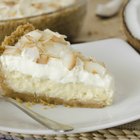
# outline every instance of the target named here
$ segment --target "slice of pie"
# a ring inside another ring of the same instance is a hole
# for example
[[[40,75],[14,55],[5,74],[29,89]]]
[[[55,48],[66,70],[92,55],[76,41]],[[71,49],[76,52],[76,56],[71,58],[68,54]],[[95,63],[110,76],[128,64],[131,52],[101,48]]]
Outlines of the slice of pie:
[[[1,84],[3,91],[4,95],[14,98],[18,98],[24,101],[39,103],[43,102],[53,104],[62,104],[67,106],[90,107],[95,107],[100,108],[111,104],[112,102],[114,90],[113,83],[113,79],[107,70],[104,64],[97,62],[94,58],[90,57],[88,58],[77,52],[71,48],[70,43],[65,40],[65,36],[47,29],[43,31],[35,30],[33,26],[29,24],[18,26],[16,31],[12,33],[9,37],[6,37],[1,46],[0,50],[1,54],[0,59],[1,70],[0,68],[1,76]]]

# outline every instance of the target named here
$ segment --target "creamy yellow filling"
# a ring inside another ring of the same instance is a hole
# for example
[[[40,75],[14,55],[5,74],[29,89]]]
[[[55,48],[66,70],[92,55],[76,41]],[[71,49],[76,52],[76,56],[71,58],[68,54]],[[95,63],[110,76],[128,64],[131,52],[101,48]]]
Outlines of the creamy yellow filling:
[[[77,83],[75,84],[71,83],[65,84],[58,83],[50,80],[37,78],[29,76],[30,75],[25,75],[19,72],[14,71],[12,72],[5,71],[6,80],[5,81],[9,88],[13,90],[19,94],[22,93],[31,94],[35,94],[39,96],[44,95],[47,97],[53,97],[62,99],[67,100],[76,99],[80,101],[91,101],[91,102],[96,100],[97,101],[105,101],[107,105],[111,104],[112,100],[112,96],[113,92],[112,90],[106,90],[102,88],[96,88],[92,86],[87,86],[81,83]]]

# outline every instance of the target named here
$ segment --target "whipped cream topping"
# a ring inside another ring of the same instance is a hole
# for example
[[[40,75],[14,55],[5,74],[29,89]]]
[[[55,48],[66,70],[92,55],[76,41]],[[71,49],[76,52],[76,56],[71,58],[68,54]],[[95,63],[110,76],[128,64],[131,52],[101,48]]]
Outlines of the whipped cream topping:
[[[57,82],[64,83],[83,83],[90,86],[90,85],[94,87],[98,87],[111,91],[113,91],[113,79],[111,75],[110,75],[104,65],[101,64],[92,58],[87,58],[83,56],[79,53],[74,51],[70,46],[69,42],[65,41],[65,36],[53,32],[48,29],[47,29],[43,31],[36,30],[29,33],[20,38],[18,42],[13,46],[6,46],[6,48],[3,54],[0,58],[1,63],[4,70],[12,71],[16,71],[29,75],[33,77],[37,77],[43,79],[49,79]]]
[[[68,6],[74,3],[76,1],[74,0],[26,0],[26,3],[25,0],[0,0],[0,20],[11,19],[16,18],[29,17],[27,16],[40,15],[38,14],[53,12],[57,10]]]

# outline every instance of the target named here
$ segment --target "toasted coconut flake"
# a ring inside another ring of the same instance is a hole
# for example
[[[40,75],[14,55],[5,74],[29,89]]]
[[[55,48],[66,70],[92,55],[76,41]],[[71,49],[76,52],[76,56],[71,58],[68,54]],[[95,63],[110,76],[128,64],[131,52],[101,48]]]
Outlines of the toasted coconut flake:
[[[22,51],[18,48],[14,48],[13,46],[9,46],[11,47],[5,49],[3,53],[5,55],[9,55],[10,54],[15,55],[19,55],[21,52]]]
[[[46,55],[42,54],[41,53],[40,58],[37,59],[37,63],[42,64],[47,64],[49,59],[50,58]]]
[[[44,30],[44,32],[47,32],[45,33],[50,34],[57,37],[58,38],[66,38],[66,36],[64,35],[59,34],[58,32],[54,32],[48,29]]]
[[[96,61],[95,58],[91,57],[87,57],[85,56],[80,52],[75,52],[75,55],[83,61],[92,61],[92,62]]]
[[[65,41],[66,36],[64,35],[62,35],[56,32],[52,32],[51,30],[48,29],[44,30],[44,31],[48,37],[49,36],[51,37],[49,39],[53,41],[53,42],[57,42],[61,43],[65,45],[69,45],[69,42]]]
[[[67,50],[67,54],[65,51],[63,54],[62,56],[61,54],[61,58],[64,65],[65,66],[70,70],[72,70],[76,64],[76,58],[77,58],[75,54],[73,52],[69,51],[69,53]]]
[[[89,61],[85,61],[84,66],[85,70],[87,70],[87,71],[92,73],[95,74],[100,74],[101,76],[105,76],[104,75],[106,71],[105,67],[104,67],[101,65],[95,62]]]
[[[21,56],[27,58],[32,61],[36,61],[39,57],[39,53],[38,48],[34,47],[30,48],[24,48],[21,54]]]
[[[62,54],[64,54],[62,53],[66,51],[66,48],[63,44],[50,42],[49,41],[48,46],[46,49],[46,53],[51,56],[56,57],[62,58],[61,57]]]
[[[41,39],[42,35],[42,31],[36,30],[30,32],[25,36],[30,36],[30,40],[33,41],[39,41]]]
[[[29,42],[34,43],[34,38],[31,36],[27,34],[28,35],[25,35],[26,38]]]

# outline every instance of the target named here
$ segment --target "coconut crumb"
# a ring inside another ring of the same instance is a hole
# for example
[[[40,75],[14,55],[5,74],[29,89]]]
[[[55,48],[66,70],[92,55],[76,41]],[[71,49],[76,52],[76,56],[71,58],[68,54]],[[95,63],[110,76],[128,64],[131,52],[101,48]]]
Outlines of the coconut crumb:
[[[68,108],[72,108],[72,106],[68,105],[63,105]]]
[[[28,109],[29,108],[33,106],[32,102],[26,102],[25,105]]]
[[[49,104],[48,107],[51,108],[55,108],[56,106],[57,105]]]
[[[43,100],[40,100],[41,104],[46,105],[48,105],[48,103]]]
[[[40,100],[40,103],[45,106],[45,108],[50,107],[48,108],[53,108],[57,106],[53,104],[51,104],[43,100]],[[46,106],[47,106],[47,107],[46,107]]]
[[[16,101],[21,104],[22,103],[24,102],[19,98],[16,98]]]
[[[47,107],[43,107],[44,110],[47,110],[49,108]]]

